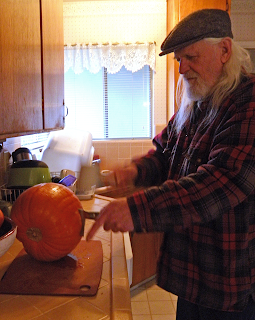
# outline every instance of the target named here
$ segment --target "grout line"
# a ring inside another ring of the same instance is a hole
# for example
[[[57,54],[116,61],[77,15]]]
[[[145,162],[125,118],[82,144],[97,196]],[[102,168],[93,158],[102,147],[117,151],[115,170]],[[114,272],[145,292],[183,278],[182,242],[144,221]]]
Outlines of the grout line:
[[[174,320],[176,315],[176,302],[175,300],[169,292],[170,300],[149,300],[148,291],[152,289],[145,284],[149,283],[149,281],[154,281],[152,280],[156,277],[154,276],[149,279],[146,280],[131,288],[133,292],[133,290],[135,290],[139,291],[140,290],[145,293],[144,300],[139,301],[135,300],[135,295],[133,301],[131,296],[131,304],[133,303],[132,302],[136,303],[137,308],[139,305],[139,303],[144,304],[145,302],[148,303],[149,312],[151,313],[147,314],[135,314],[132,316],[137,316],[137,319],[142,318],[144,315],[148,320],[149,318],[152,320],[154,316],[158,319],[161,315],[160,313],[158,314],[154,314],[152,309],[151,308],[153,303],[155,302],[158,304],[162,303],[163,304],[167,302],[172,304],[172,307],[174,311],[174,313],[166,314],[162,314],[165,320],[167,317],[171,317],[168,319]],[[166,291],[163,289],[159,288],[159,290]]]

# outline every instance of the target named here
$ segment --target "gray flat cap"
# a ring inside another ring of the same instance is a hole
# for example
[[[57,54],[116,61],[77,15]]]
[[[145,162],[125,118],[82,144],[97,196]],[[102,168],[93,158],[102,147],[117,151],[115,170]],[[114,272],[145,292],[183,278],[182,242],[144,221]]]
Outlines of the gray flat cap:
[[[201,40],[205,38],[219,38],[228,37],[233,38],[231,27],[231,22],[228,12],[218,9],[203,9],[192,13],[179,22],[169,34],[164,41],[161,46],[162,51],[159,55],[161,56],[167,54],[176,50],[187,46],[191,44]]]

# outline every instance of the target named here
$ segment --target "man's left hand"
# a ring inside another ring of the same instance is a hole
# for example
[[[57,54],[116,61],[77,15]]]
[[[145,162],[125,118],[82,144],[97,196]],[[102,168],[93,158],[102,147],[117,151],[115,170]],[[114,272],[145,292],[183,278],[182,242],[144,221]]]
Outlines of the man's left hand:
[[[125,232],[129,231],[130,232],[134,230],[134,227],[132,218],[126,198],[121,198],[115,200],[111,202],[101,210],[98,218],[93,225],[87,236],[86,240],[91,240],[99,228],[103,226],[106,231],[112,230],[114,232]]]

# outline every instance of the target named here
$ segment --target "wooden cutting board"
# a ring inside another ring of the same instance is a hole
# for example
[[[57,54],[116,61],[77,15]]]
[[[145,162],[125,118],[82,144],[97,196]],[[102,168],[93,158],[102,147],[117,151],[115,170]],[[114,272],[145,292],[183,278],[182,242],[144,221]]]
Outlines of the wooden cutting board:
[[[0,282],[0,293],[8,294],[45,295],[71,295],[92,296],[96,294],[98,289],[99,283],[101,278],[103,262],[103,253],[101,241],[88,241],[82,240],[74,250],[65,257],[57,261],[51,262],[45,262],[37,261],[26,253],[24,248],[16,257],[7,270]]]

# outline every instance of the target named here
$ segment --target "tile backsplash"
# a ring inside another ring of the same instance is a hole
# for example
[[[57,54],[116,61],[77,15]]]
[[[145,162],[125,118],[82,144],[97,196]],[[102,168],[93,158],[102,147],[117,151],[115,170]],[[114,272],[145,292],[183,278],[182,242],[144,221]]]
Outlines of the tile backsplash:
[[[95,149],[95,155],[99,155],[100,161],[100,170],[110,169],[110,170],[117,166],[122,166],[128,164],[132,158],[146,154],[149,150],[153,148],[152,142],[149,138],[148,140],[115,140],[103,141],[97,140],[93,141],[93,145]],[[0,187],[6,183],[6,179],[7,161],[9,158],[9,165],[12,161],[11,157],[10,160],[9,157],[14,150],[22,146],[22,142],[21,137],[7,139],[3,144],[3,148],[0,153]],[[39,148],[34,143],[33,146],[32,153],[37,153],[37,158],[40,157],[40,153],[38,156],[38,149],[42,150],[42,145],[41,142]]]
[[[108,169],[110,170],[117,166],[120,166],[128,164],[132,158],[146,154],[149,150],[153,148],[151,140],[115,140],[113,141],[93,141],[93,145],[95,149],[95,154],[98,155],[101,160],[100,167],[101,170]]]

